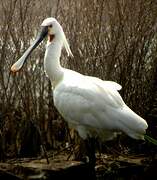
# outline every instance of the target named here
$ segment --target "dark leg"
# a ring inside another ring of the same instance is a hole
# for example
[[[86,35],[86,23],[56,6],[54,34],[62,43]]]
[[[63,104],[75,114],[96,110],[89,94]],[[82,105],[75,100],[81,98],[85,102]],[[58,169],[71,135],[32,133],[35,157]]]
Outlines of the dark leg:
[[[89,138],[85,140],[86,147],[87,153],[87,155],[89,159],[89,164],[90,176],[92,177],[89,177],[93,180],[96,180],[96,176],[95,167],[96,163],[95,148],[95,138]]]

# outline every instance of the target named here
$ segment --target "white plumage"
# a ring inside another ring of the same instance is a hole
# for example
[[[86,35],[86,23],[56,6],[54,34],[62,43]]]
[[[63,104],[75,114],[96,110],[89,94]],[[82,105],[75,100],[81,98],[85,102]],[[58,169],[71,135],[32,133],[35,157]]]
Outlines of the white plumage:
[[[61,67],[60,62],[61,51],[63,46],[64,46],[68,54],[72,55],[69,45],[66,39],[65,35],[61,26],[55,18],[48,18],[43,21],[42,26],[48,28],[48,40],[45,53],[44,64],[45,71],[49,77],[51,81],[53,87],[53,91],[54,103],[56,107],[65,120],[68,122],[69,126],[74,128],[78,131],[80,136],[84,139],[88,137],[98,136],[100,138],[104,141],[112,139],[115,137],[117,132],[123,132],[129,136],[136,139],[144,139],[144,135],[146,130],[148,126],[145,120],[132,111],[124,102],[120,95],[118,90],[122,89],[120,85],[114,82],[110,81],[102,81],[101,79],[94,77],[86,76],[71,70]],[[12,67],[12,71],[17,71],[22,67],[24,60],[19,59],[20,63],[19,62],[15,63]],[[26,54],[24,57],[28,55]]]
[[[57,85],[53,90],[54,94],[54,101],[55,105],[61,114],[68,122],[71,126],[78,130],[80,136],[85,139],[89,136],[99,136],[103,140],[110,140],[115,137],[116,132],[122,131],[131,137],[137,139],[143,139],[143,136],[147,127],[147,123],[140,117],[136,114],[125,104],[117,90],[121,86],[118,84],[113,82],[107,81],[106,82],[99,79],[95,79],[94,77],[90,77],[82,75],[73,71],[64,69],[64,74],[63,78]]]

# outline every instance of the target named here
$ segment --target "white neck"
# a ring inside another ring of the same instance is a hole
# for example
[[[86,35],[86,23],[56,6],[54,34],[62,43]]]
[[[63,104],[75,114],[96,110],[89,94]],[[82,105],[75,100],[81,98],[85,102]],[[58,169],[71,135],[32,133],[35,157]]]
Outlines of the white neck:
[[[53,42],[49,42],[48,40],[46,47],[46,50],[44,60],[44,69],[46,73],[50,79],[52,84],[55,85],[62,79],[63,75],[63,69],[60,64],[60,60],[61,52],[63,44],[62,40],[56,36],[55,36],[53,40],[51,41]]]

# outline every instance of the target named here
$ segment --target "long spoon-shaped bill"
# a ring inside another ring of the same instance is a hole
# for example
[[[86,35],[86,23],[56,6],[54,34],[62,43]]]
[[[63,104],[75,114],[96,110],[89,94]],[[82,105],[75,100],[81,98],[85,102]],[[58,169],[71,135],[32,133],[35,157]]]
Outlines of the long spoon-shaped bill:
[[[46,36],[48,33],[48,28],[45,26],[41,28],[41,30],[37,36],[36,40],[33,42],[33,44],[29,47],[18,61],[12,65],[11,70],[12,72],[16,72],[20,70],[28,58],[31,53],[40,43]]]

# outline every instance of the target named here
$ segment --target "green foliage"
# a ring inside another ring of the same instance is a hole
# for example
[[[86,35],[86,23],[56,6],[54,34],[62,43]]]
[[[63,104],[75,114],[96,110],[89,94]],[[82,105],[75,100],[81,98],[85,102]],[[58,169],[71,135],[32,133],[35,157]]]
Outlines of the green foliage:
[[[151,143],[155,145],[157,145],[157,140],[147,135],[144,136],[145,140],[146,140]]]

